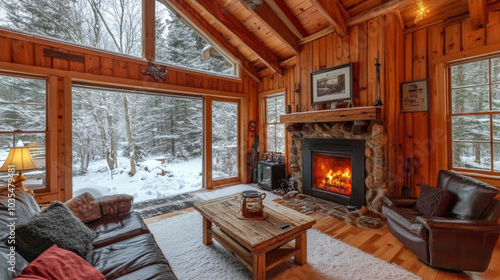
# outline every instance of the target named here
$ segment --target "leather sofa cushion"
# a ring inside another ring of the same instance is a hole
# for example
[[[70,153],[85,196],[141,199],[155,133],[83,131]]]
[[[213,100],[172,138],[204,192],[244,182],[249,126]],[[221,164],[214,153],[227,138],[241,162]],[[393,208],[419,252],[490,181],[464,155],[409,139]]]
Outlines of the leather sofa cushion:
[[[90,263],[96,268],[108,279],[115,279],[141,269],[148,266],[159,264],[168,265],[168,262],[157,245],[152,234],[143,234],[102,247],[94,249],[92,261]]]
[[[13,256],[14,260],[7,254],[11,254],[10,248],[3,241],[0,244],[0,279],[5,280],[9,280],[13,279],[29,264],[18,252],[14,251],[15,255]],[[8,270],[14,264],[13,272]],[[11,260],[14,263],[10,263]]]
[[[422,239],[427,239],[427,231],[424,226],[415,219],[421,214],[417,211],[410,208],[388,207],[384,206],[383,209],[383,215],[394,222],[400,225],[408,231],[414,235]]]
[[[84,223],[87,223],[95,220],[101,218],[101,212],[99,202],[95,200],[93,196],[90,193],[86,192],[71,199],[65,203],[68,208]]]
[[[125,275],[121,277],[117,278],[117,280],[130,280],[145,279],[144,276],[147,275],[147,280],[176,280],[177,278],[169,265],[161,264],[154,264],[156,265],[151,265],[140,269],[131,273]]]
[[[113,217],[114,218],[100,219],[86,225],[97,234],[93,244],[94,248],[102,247],[132,237],[145,233],[149,233],[149,230],[143,220],[137,212],[130,212],[129,214]]]
[[[15,217],[17,218],[16,223],[18,225],[26,223],[41,212],[40,208],[33,197],[26,192],[16,187],[13,193],[15,196]],[[2,225],[7,225],[10,221],[6,219],[11,217],[9,214],[9,200],[8,202],[10,192],[8,188],[6,187],[0,189],[0,221]],[[3,229],[0,232],[0,238],[4,238],[7,233]]]
[[[0,188],[0,222],[1,226],[0,235],[0,279],[10,280],[16,277],[29,263],[16,251],[14,251],[15,257],[13,263],[15,265],[14,272],[9,271],[7,268],[11,267],[9,254],[11,254],[10,247],[12,245],[6,244],[8,238],[10,234],[10,230],[7,226],[11,222],[9,213],[8,196],[10,192],[7,187]],[[19,188],[15,188],[14,192],[15,198],[15,214],[17,219],[15,223],[16,226],[27,222],[40,213],[40,209],[34,198],[29,194]]]
[[[449,190],[456,194],[456,202],[450,213],[454,217],[462,219],[483,219],[486,211],[492,202],[494,198],[498,193],[498,189],[478,180],[464,176],[452,171],[447,170],[446,172],[440,171],[441,182],[445,182],[445,185],[440,187]]]

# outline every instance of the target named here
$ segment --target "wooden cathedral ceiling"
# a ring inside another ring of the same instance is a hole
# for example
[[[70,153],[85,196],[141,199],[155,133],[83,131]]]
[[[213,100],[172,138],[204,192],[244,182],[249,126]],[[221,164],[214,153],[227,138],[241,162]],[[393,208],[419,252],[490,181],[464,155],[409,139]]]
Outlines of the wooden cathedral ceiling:
[[[395,12],[400,20],[401,27],[408,29],[414,29],[428,26],[433,24],[457,20],[469,15],[476,25],[486,24],[485,19],[486,15],[484,8],[490,11],[500,9],[500,0],[265,0],[263,5],[253,10],[243,3],[249,0],[162,0],[182,10],[173,9],[183,14],[189,14],[189,21],[197,25],[204,25],[202,30],[220,36],[216,41],[237,58],[244,57],[243,65],[251,72],[256,73],[261,77],[274,73],[282,76],[286,61],[291,61],[300,52],[300,44],[315,35],[323,33],[329,30],[337,32],[341,37],[349,34],[348,27],[389,12]],[[416,13],[419,7],[420,2],[427,12],[425,17],[415,24]]]

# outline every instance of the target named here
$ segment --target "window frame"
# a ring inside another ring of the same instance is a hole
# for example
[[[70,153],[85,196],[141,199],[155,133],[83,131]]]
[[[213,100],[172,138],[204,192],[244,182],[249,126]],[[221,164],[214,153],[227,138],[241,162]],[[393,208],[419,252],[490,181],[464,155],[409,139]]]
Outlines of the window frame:
[[[281,120],[278,122],[268,122],[268,112],[267,101],[272,98],[283,97],[284,100],[285,98],[285,92],[271,95],[264,97],[264,106],[265,113],[264,126],[264,132],[263,130],[265,147],[264,151],[267,153],[273,152],[274,153],[281,153],[283,156],[285,152],[285,146],[283,151],[276,151],[276,146],[278,139],[282,139],[284,144],[285,143],[286,137],[280,138],[275,135],[277,135],[276,131],[278,123],[279,124],[284,124]],[[274,151],[270,151],[268,147],[268,141],[270,137],[268,134],[268,129],[267,129],[269,125],[274,125],[275,129],[274,137],[270,138],[274,138],[275,149]],[[276,111],[276,117],[278,117],[278,109],[276,105],[274,111]],[[285,110],[286,106],[286,102],[284,102],[285,108],[283,108],[283,113]]]
[[[280,95],[284,95],[285,101],[285,114],[286,112],[286,107],[289,101],[287,94],[286,88],[278,88],[280,89],[271,90],[259,93],[258,102],[258,110],[259,114],[258,123],[258,132],[255,133],[259,135],[259,142],[260,158],[263,158],[263,154],[267,151],[267,128],[266,124],[267,120],[267,115],[266,98],[271,97],[279,96]],[[289,138],[286,132],[286,125],[285,128],[285,142],[284,153],[281,155],[286,155],[289,148]],[[284,124],[280,119],[280,123]]]
[[[495,171],[494,162],[494,144],[500,145],[500,140],[494,141],[494,135],[493,116],[497,115],[500,116],[500,109],[492,110],[492,100],[492,86],[496,85],[500,85],[500,82],[492,82],[492,68],[491,59],[500,58],[500,55],[495,54],[491,55],[482,56],[472,59],[462,60],[447,64],[447,96],[446,117],[448,125],[447,133],[448,137],[447,143],[448,161],[448,169],[454,170],[466,174],[480,174],[497,176],[500,175],[500,171]],[[489,170],[474,169],[458,167],[454,167],[453,160],[453,143],[482,143],[490,145],[490,163]],[[481,115],[489,117],[489,141],[473,140],[453,140],[453,130],[452,119],[456,116],[481,116]],[[453,113],[452,108],[453,104],[452,93],[454,89],[467,89],[479,87],[483,87],[488,86],[488,96],[489,108],[483,112],[457,113]],[[476,62],[488,60],[488,82],[484,84],[470,85],[466,86],[452,87],[452,67]]]
[[[42,188],[32,189],[35,194],[47,193],[51,191],[50,184],[51,186],[51,179],[52,175],[50,163],[53,156],[49,151],[49,147],[52,143],[51,138],[54,136],[51,136],[51,121],[52,117],[49,114],[49,108],[51,105],[50,91],[51,81],[50,77],[39,76],[26,74],[20,74],[0,71],[0,76],[8,76],[18,78],[26,79],[41,80],[45,81],[45,130],[24,130],[4,131],[0,131],[0,135],[37,134],[43,134],[45,138],[45,143],[44,147],[45,151],[45,186]]]

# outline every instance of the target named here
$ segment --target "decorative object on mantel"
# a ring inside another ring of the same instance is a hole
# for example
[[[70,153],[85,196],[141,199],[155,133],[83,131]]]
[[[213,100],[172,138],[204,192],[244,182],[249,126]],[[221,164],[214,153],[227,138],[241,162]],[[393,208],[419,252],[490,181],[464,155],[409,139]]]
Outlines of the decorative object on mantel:
[[[300,112],[300,92],[299,87],[301,86],[297,83],[295,83],[294,86],[295,89],[294,90],[296,103],[295,108],[295,112]]]
[[[380,67],[381,65],[379,61],[379,56],[376,57],[371,60],[375,59],[376,61],[375,65],[376,69],[376,89],[375,93],[376,100],[374,104],[374,106],[382,106],[383,104],[381,101],[381,95],[380,76]]]
[[[166,66],[158,65],[156,65],[150,62],[148,62],[148,65],[146,69],[142,71],[143,74],[151,76],[156,82],[160,82],[160,80],[165,81],[166,79],[166,75],[167,69],[166,71]]]
[[[346,101],[352,101],[353,97],[353,76],[352,63],[348,63],[343,65],[311,73],[311,105]]]
[[[429,110],[428,85],[428,79],[424,79],[401,83],[401,113],[414,112],[424,112]]]

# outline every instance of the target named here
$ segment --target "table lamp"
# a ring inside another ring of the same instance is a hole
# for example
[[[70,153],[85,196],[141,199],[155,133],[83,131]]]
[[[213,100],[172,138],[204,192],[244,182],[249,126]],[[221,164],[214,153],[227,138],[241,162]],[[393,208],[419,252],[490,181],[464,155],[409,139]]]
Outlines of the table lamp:
[[[9,166],[13,167],[17,171],[19,172],[19,175],[15,177],[13,182],[11,184],[19,186],[24,190],[29,193],[33,194],[33,190],[28,190],[24,187],[23,182],[27,179],[22,175],[22,171],[32,170],[39,168],[34,162],[28,147],[15,147],[10,149],[8,156],[4,163],[0,168],[0,172],[6,172],[9,170]]]

